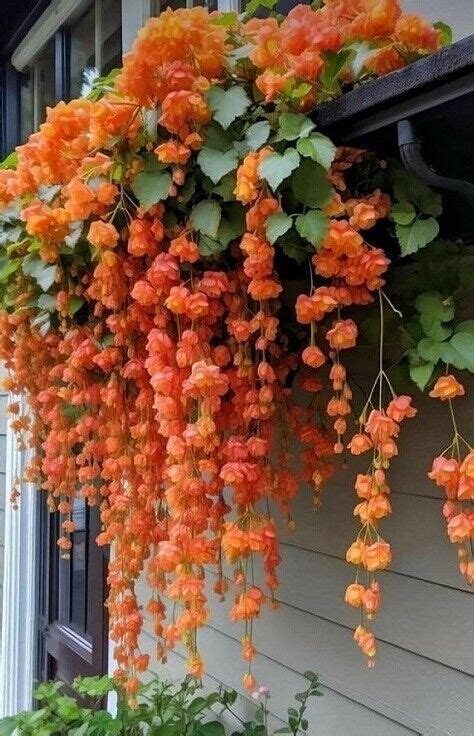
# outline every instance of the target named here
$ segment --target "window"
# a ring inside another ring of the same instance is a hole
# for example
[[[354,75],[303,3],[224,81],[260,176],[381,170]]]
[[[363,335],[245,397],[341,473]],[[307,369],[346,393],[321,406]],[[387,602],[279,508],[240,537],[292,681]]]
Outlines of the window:
[[[25,141],[30,134],[44,121],[47,107],[55,104],[55,56],[54,41],[53,39],[45,45],[36,58],[21,74],[20,83],[20,98],[21,142]]]
[[[121,66],[122,50],[122,31],[121,4],[120,0],[102,0],[96,4],[97,25],[98,53],[99,58],[97,64],[102,74],[107,74],[113,69]]]
[[[95,0],[95,2],[80,3],[78,11],[71,15],[70,19],[52,35],[45,45],[21,66],[20,83],[20,142],[24,142],[33,131],[44,121],[46,107],[54,105],[58,101],[58,97],[69,98],[80,97],[85,69],[97,68],[102,75],[121,65],[122,47],[122,0]],[[22,48],[22,60],[28,51],[29,46]],[[62,93],[56,86],[57,79],[61,79]]]
[[[106,74],[120,65],[122,52],[121,13],[121,0],[96,0],[79,17],[69,24],[68,28],[70,40],[70,84],[69,91],[71,99],[81,94],[84,71],[88,69],[97,68],[101,74]]]
[[[83,74],[85,69],[91,69],[96,66],[95,57],[95,9],[93,5],[73,23],[69,26],[70,48],[70,58],[69,63],[70,67],[69,96],[73,98],[80,96],[83,79]]]

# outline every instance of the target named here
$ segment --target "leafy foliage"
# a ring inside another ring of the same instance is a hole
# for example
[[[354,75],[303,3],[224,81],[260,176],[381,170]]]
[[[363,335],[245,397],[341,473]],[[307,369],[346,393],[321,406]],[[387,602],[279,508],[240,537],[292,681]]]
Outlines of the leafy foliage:
[[[400,245],[402,256],[406,256],[414,254],[436,239],[439,233],[439,226],[436,218],[442,213],[442,204],[440,194],[432,190],[423,182],[398,166],[392,170],[392,184],[395,201],[391,211],[391,217],[395,224],[396,235]]]
[[[143,170],[134,180],[131,187],[141,206],[147,209],[153,205],[167,198],[171,184],[171,177],[165,166],[158,161],[156,157],[152,155],[148,155],[145,159],[145,164]]]
[[[199,153],[197,161],[203,173],[211,179],[214,184],[218,184],[224,176],[237,168],[238,160],[238,155],[235,150],[231,150],[224,153],[208,148],[203,148]]]
[[[232,731],[232,736],[270,736],[268,725],[267,693],[263,699],[257,691],[255,714],[252,720],[244,721],[233,709],[238,697],[237,692],[222,686],[218,690],[204,694],[196,681],[189,677],[179,684],[171,684],[155,678],[139,689],[137,706],[132,708],[128,705],[126,695],[109,676],[77,678],[74,682],[74,690],[81,699],[65,694],[62,682],[43,683],[37,687],[34,696],[39,705],[38,709],[0,720],[0,736],[225,736],[231,732],[224,724],[226,720],[240,723],[239,729]],[[307,699],[315,695],[322,695],[317,675],[307,672],[303,676],[311,682],[306,690],[296,695],[296,699],[300,704],[298,710],[288,708],[288,721],[290,730],[280,730],[273,732],[297,734],[300,730],[307,731],[308,723],[304,718]],[[113,693],[117,696],[117,705],[115,714],[104,709],[104,698]]]
[[[0,356],[9,370],[8,388],[29,398],[32,415],[12,418],[21,442],[33,450],[24,478],[35,478],[48,495],[48,506],[61,514],[59,547],[67,556],[75,526],[69,514],[78,495],[101,507],[100,545],[115,545],[109,568],[108,608],[120,680],[136,712],[127,715],[130,733],[141,728],[142,704],[134,700],[150,658],[138,646],[143,617],[135,591],[136,576],[147,571],[153,596],[148,609],[154,629],[167,640],[156,647],[159,659],[178,641],[186,648],[188,672],[198,679],[205,671],[198,633],[208,619],[207,597],[201,592],[208,566],[217,571],[216,593],[223,595],[230,581],[240,581],[229,616],[244,625],[245,688],[254,691],[252,625],[278,586],[279,541],[269,502],[276,502],[291,522],[291,503],[302,477],[311,479],[315,507],[347,444],[352,390],[340,355],[357,344],[359,308],[389,299],[384,290],[390,263],[416,261],[437,235],[441,199],[424,184],[366,151],[336,146],[315,127],[314,107],[388,67],[397,68],[441,46],[440,34],[427,23],[402,13],[397,0],[389,0],[372,15],[336,2],[328,14],[319,2],[284,17],[276,16],[250,39],[243,22],[261,5],[273,8],[273,0],[250,2],[245,15],[212,13],[201,7],[165,12],[145,26],[119,74],[100,81],[90,74],[88,98],[57,104],[40,130],[0,172]],[[355,640],[371,662],[377,650],[370,623],[381,602],[375,573],[390,564],[390,545],[379,535],[378,522],[390,512],[388,485],[380,480],[395,455],[399,422],[415,413],[408,396],[400,396],[384,409],[382,399],[387,373],[379,366],[379,410],[369,401],[353,451],[373,449],[367,477],[381,492],[355,508],[364,527],[347,559],[364,569],[365,595],[355,592],[355,603],[361,610]],[[455,290],[445,261],[426,285],[416,284],[402,328],[389,329],[419,385],[445,361],[463,368],[473,367],[471,322],[459,322]],[[187,691],[158,693],[168,709],[150,724],[150,734],[222,734],[222,725],[201,709],[202,698],[189,702]],[[316,395],[322,386],[317,369],[323,368],[333,391],[324,411],[312,401],[304,408],[291,399],[294,382]],[[281,465],[287,454],[285,426],[303,443],[301,476]],[[86,733],[89,716],[113,734],[113,717],[88,709],[75,736]],[[52,716],[78,718],[77,705],[64,695]],[[288,733],[307,728],[303,709],[289,711]],[[265,734],[265,707],[254,723],[241,724],[247,736]],[[261,587],[253,579],[254,560],[260,557],[265,573]],[[309,690],[296,696],[303,708],[317,686],[311,673]],[[302,53],[286,53],[297,33]],[[381,414],[390,430],[375,431]],[[286,288],[295,275],[301,292]]]
[[[276,191],[282,182],[289,177],[292,172],[297,168],[300,162],[300,158],[295,148],[287,148],[283,154],[274,153],[264,159],[259,166],[259,173],[262,178],[266,179],[273,191]]]
[[[208,96],[214,119],[226,130],[237,118],[242,116],[250,105],[251,101],[244,89],[240,86],[236,85],[225,91],[218,87],[212,87],[209,92]]]

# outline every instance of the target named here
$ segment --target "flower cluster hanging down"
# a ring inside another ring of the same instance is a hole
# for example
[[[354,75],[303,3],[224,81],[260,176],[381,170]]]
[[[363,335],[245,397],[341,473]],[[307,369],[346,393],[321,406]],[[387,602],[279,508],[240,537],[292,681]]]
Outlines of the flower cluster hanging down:
[[[454,435],[451,443],[439,456],[434,459],[432,468],[428,475],[438,486],[444,489],[447,499],[443,507],[443,514],[447,523],[447,535],[452,543],[458,545],[458,556],[460,572],[470,584],[474,584],[474,559],[473,550],[474,528],[474,452],[472,447],[459,432],[453,408],[453,399],[465,394],[464,388],[453,375],[449,374],[439,378],[429,395],[447,402],[453,426]]]
[[[337,95],[344,86],[399,67],[441,47],[443,31],[401,11],[398,0],[327,0],[320,10],[299,5],[284,20],[243,18],[196,9],[168,11],[146,23],[119,73],[95,82],[88,98],[57,104],[41,127],[0,172],[0,202],[2,222],[0,356],[8,368],[7,390],[28,398],[29,412],[22,416],[18,401],[9,406],[21,445],[34,451],[24,477],[45,491],[49,508],[60,513],[62,533],[58,543],[66,557],[71,547],[73,499],[78,496],[100,507],[100,545],[111,545],[108,606],[119,676],[132,700],[149,661],[138,645],[143,621],[134,586],[144,569],[153,594],[147,606],[158,642],[158,660],[179,641],[186,645],[188,672],[199,678],[204,670],[197,635],[209,617],[207,579],[221,598],[231,590],[230,619],[243,622],[242,653],[248,667],[244,685],[255,688],[251,667],[255,652],[252,625],[265,606],[274,607],[280,553],[272,507],[278,506],[292,526],[291,503],[303,481],[310,481],[318,507],[323,485],[335,470],[334,457],[344,451],[352,394],[342,355],[357,343],[358,327],[348,309],[380,300],[389,258],[369,234],[390,216],[391,197],[377,186],[357,186],[357,172],[366,165],[384,173],[384,162],[368,162],[364,151],[335,147],[306,114],[318,103]],[[394,454],[400,421],[415,414],[408,397],[395,395],[385,410],[381,402],[362,411],[360,432],[348,443],[351,453],[372,452],[369,473],[356,479],[362,530],[347,556],[365,575],[347,590],[346,599],[371,619],[379,606],[379,588],[374,573],[390,564],[390,546],[378,535],[377,522],[391,511],[385,472]],[[289,306],[284,300],[290,268],[303,269],[310,285]],[[371,661],[376,650],[372,633],[358,626],[356,639]],[[301,467],[292,469],[290,442],[294,437],[302,444]],[[291,400],[295,383],[312,396],[304,407]],[[452,517],[450,538],[460,540],[465,528]],[[327,374],[332,393],[325,411],[321,391]],[[464,479],[473,478],[468,458],[459,471]],[[260,559],[265,585],[259,582]]]

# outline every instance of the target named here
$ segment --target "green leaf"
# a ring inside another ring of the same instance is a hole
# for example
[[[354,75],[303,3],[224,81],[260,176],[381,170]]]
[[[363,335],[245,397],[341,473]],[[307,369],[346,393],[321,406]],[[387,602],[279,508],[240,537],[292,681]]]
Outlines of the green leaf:
[[[297,144],[297,149],[300,154],[305,157],[309,157],[328,170],[333,162],[336,152],[336,147],[328,137],[320,133],[316,133],[306,138],[299,140]]]
[[[225,736],[225,731],[224,726],[220,723],[216,721],[212,721],[212,722],[201,724],[198,730],[197,736]]]
[[[208,98],[214,119],[225,129],[229,127],[233,121],[242,116],[252,102],[243,88],[237,84],[225,91],[219,87],[211,87],[208,94]]]
[[[207,708],[207,699],[201,696],[197,696],[199,697],[194,698],[191,702],[187,708],[187,714],[197,715],[198,714]]]
[[[226,249],[227,245],[220,240],[210,237],[206,235],[201,235],[198,240],[198,248],[201,255],[205,257],[210,257],[222,252]]]
[[[298,729],[298,725],[299,725],[298,719],[290,716],[288,719],[288,723],[293,733],[296,733]]]
[[[318,680],[318,675],[312,671],[308,670],[303,673],[303,676],[312,683],[313,681]]]
[[[309,210],[306,214],[297,216],[295,225],[296,229],[301,236],[307,240],[316,248],[320,247],[326,235],[329,225],[329,218],[325,213],[320,210]]]
[[[395,198],[401,202],[406,201],[413,203],[418,210],[423,214],[438,217],[442,212],[442,200],[441,195],[433,190],[420,179],[410,172],[398,166],[393,172],[394,184],[393,190]]]
[[[155,204],[167,198],[172,181],[171,176],[164,165],[159,162],[155,156],[152,154],[146,156],[144,169],[137,175],[131,184],[131,189],[138,200],[141,207],[148,209]]]
[[[222,244],[223,248],[227,247],[230,242],[243,235],[245,231],[245,213],[241,204],[237,202],[231,202],[226,208],[221,218],[218,229],[216,239]]]
[[[474,337],[474,320],[467,320],[459,323],[455,326],[454,331],[456,334],[461,333],[465,333],[469,334]]]
[[[288,148],[283,155],[275,153],[269,155],[259,164],[258,171],[260,177],[266,180],[274,192],[282,182],[297,168],[300,161],[299,153],[293,148]]]
[[[342,49],[342,51],[336,52],[327,51],[322,54],[324,62],[324,68],[320,78],[320,83],[323,89],[324,90],[331,93],[337,90],[338,86],[338,79],[345,67],[349,59],[354,53],[349,49]]]
[[[57,296],[45,293],[39,296],[36,302],[37,308],[50,312],[56,311],[56,297]]]
[[[270,134],[270,126],[268,121],[259,121],[250,126],[247,130],[245,136],[245,140],[247,145],[250,150],[257,150],[266,143]]]
[[[190,200],[194,196],[196,187],[196,181],[194,177],[188,176],[185,181],[179,192],[179,200],[180,204],[187,204]]]
[[[212,189],[213,193],[221,197],[225,202],[235,200],[234,194],[233,193],[236,186],[236,177],[234,173],[230,173],[224,176],[218,185]]]
[[[76,677],[73,684],[75,690],[79,693],[94,697],[102,697],[115,689],[116,684],[112,677],[105,675],[101,676]],[[101,344],[104,346],[104,339]],[[111,344],[113,344],[113,338]]]
[[[201,150],[196,160],[204,174],[210,178],[215,185],[227,174],[236,169],[238,164],[238,156],[236,150],[230,150],[225,153],[205,147]]]
[[[56,265],[46,264],[37,254],[31,254],[26,256],[22,263],[22,269],[25,274],[35,279],[38,285],[43,291],[47,291],[53,284],[55,280],[56,270]]]
[[[435,317],[426,313],[420,314],[420,321],[425,335],[437,341],[443,341],[449,338],[453,331],[451,327],[447,327],[441,324],[441,322]]]
[[[16,244],[20,237],[22,233],[22,229],[21,225],[9,226],[5,224],[0,229],[0,246],[6,246],[8,247],[12,244]]]
[[[6,283],[10,277],[12,275],[21,267],[23,262],[21,258],[14,259],[10,259],[6,256],[0,256],[0,283]]]
[[[181,727],[179,723],[175,724],[164,724],[154,728],[150,732],[150,736],[181,736],[182,732]]]
[[[433,217],[426,219],[416,219],[411,225],[396,225],[396,234],[399,241],[402,256],[406,256],[415,253],[422,248],[435,239],[439,232],[439,224]]]
[[[217,121],[213,120],[203,129],[205,143],[207,147],[217,151],[226,152],[232,148],[234,141],[233,137],[229,131],[224,130],[222,126]]]
[[[214,199],[207,199],[199,202],[192,210],[190,214],[190,219],[192,224],[196,230],[205,235],[215,238],[218,230],[221,218],[221,207]]]
[[[292,184],[293,194],[299,202],[309,207],[323,208],[329,202],[333,190],[325,169],[319,164],[309,158],[305,158],[301,162],[296,171],[292,177]]]
[[[305,115],[301,113],[284,112],[279,115],[279,127],[275,139],[276,142],[284,140],[291,141],[307,137],[315,127],[315,124]]]
[[[267,238],[272,245],[276,242],[276,240],[287,232],[292,226],[292,220],[285,212],[276,212],[268,217],[265,224]]]
[[[372,56],[374,51],[375,45],[367,41],[354,41],[348,47],[352,53],[348,60],[348,65],[351,71],[353,78],[357,79],[360,75],[364,67],[366,60]]]
[[[443,353],[444,344],[429,337],[421,339],[417,346],[418,355],[426,362],[436,363],[440,360]]]
[[[313,88],[312,84],[305,82],[303,82],[294,87],[289,93],[292,100],[299,101],[303,99]]]
[[[260,7],[265,8],[269,10],[273,10],[276,5],[277,0],[249,0],[245,7],[245,17],[248,18],[253,16]]]
[[[443,47],[451,45],[453,40],[453,35],[452,28],[447,24],[441,21],[438,21],[433,24],[434,28],[440,32],[441,44]]]
[[[393,221],[400,225],[408,225],[413,222],[416,216],[416,212],[414,206],[411,202],[406,201],[402,201],[394,204],[391,210],[391,217]]]
[[[452,298],[443,299],[439,292],[432,291],[434,292],[426,292],[419,294],[415,301],[415,309],[421,314],[427,315],[440,321],[441,322],[448,322],[454,319],[455,309]]]
[[[461,360],[457,359],[457,365],[455,360],[450,361],[459,369],[466,369],[473,373],[474,373],[474,334],[470,334],[469,332],[461,332],[456,334],[451,338],[450,343],[451,347],[461,356]],[[464,364],[464,368],[460,364],[462,361]]]
[[[227,27],[233,26],[237,21],[238,17],[237,13],[233,11],[228,11],[226,12],[221,12],[217,18],[213,18],[211,22],[215,25],[219,25]]]
[[[12,736],[16,730],[18,735],[17,726],[17,721],[16,717],[10,717],[12,716],[1,719],[0,724],[0,736]]]
[[[4,158],[0,164],[0,169],[16,169],[18,162],[18,154],[15,150]]]
[[[78,312],[85,303],[85,300],[81,297],[77,296],[73,296],[69,301],[69,313],[72,317],[73,316]]]
[[[300,264],[305,262],[311,249],[311,247],[305,243],[294,229],[285,234],[279,242],[278,245],[289,259],[290,258]]]

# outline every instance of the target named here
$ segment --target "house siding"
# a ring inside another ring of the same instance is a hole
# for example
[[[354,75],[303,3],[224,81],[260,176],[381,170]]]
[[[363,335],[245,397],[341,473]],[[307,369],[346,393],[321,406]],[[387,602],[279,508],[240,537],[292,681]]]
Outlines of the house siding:
[[[352,513],[354,504],[353,479],[365,464],[363,458],[348,458],[348,467],[341,470],[325,490],[322,510],[311,513],[310,490],[302,489],[295,506],[296,531],[290,533],[281,525],[282,559],[278,597],[280,608],[275,612],[267,611],[255,625],[254,636],[259,652],[254,671],[260,682],[272,688],[271,711],[278,720],[284,717],[292,693],[302,688],[301,674],[307,669],[317,670],[324,685],[324,697],[313,700],[308,709],[311,736],[369,736],[415,734],[426,736],[471,736],[474,732],[474,646],[472,636],[473,597],[457,570],[455,550],[446,537],[441,493],[425,476],[433,458],[449,441],[451,430],[445,405],[416,393],[417,416],[401,428],[400,457],[394,461],[390,474],[393,515],[382,524],[384,536],[393,543],[394,557],[391,570],[382,574],[383,606],[375,627],[380,646],[376,669],[369,671],[351,637],[357,615],[343,603],[344,588],[353,579],[354,571],[345,561],[345,551],[358,529]],[[210,624],[200,633],[200,647],[207,660],[209,681],[222,682],[241,691],[240,628],[228,620],[229,600],[219,604],[210,590],[214,574],[209,573]],[[350,371],[359,384],[367,386],[375,365],[374,357],[360,350]],[[458,405],[461,428],[467,436],[474,423],[474,403],[467,401]],[[171,654],[164,674],[175,679],[185,674],[183,651]],[[154,640],[150,622],[146,620],[141,646],[154,657]],[[148,589],[142,580],[137,588],[141,602],[146,603]],[[468,395],[472,395],[474,381],[468,381]]]

